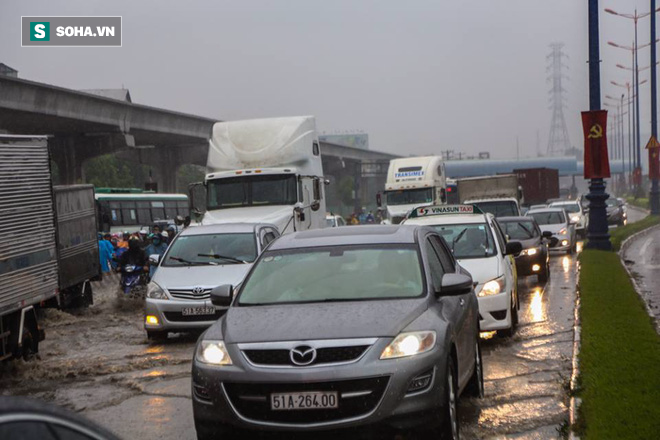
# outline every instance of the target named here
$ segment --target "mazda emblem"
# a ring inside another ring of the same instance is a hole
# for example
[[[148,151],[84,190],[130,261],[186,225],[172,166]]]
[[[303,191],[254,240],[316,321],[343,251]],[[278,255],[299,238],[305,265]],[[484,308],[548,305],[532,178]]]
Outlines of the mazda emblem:
[[[300,346],[290,350],[290,359],[293,364],[299,366],[306,366],[311,364],[315,361],[317,354],[316,349],[308,346]]]
[[[192,289],[192,293],[195,295],[202,295],[204,293],[204,289],[201,287],[197,286]]]

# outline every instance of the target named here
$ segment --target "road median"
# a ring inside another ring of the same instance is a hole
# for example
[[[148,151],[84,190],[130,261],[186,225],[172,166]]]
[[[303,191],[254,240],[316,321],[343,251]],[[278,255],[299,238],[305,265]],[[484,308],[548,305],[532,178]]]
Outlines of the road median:
[[[611,241],[614,250],[619,251],[624,241],[630,237],[640,232],[656,225],[660,224],[660,216],[651,216],[649,215],[643,219],[634,223],[630,223],[626,225],[610,231]]]
[[[591,250],[585,250],[580,257],[581,267],[579,280],[580,302],[581,344],[579,358],[580,373],[576,392],[581,400],[578,421],[572,428],[579,437],[597,439],[606,438],[627,439],[656,438],[660,428],[660,349],[660,337],[656,332],[643,303],[616,253]],[[640,228],[622,235],[621,240],[645,228]],[[648,218],[633,225],[645,222]]]

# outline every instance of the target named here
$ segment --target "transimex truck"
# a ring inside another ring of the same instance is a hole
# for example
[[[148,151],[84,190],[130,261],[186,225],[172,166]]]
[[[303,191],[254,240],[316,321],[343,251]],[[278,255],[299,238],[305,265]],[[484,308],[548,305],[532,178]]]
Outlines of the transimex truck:
[[[426,156],[422,157],[415,157],[392,159],[389,165],[385,189],[387,209],[387,220],[393,224],[399,224],[411,210],[417,207],[442,204],[446,203],[446,178],[444,162],[440,156]],[[379,208],[381,204],[380,197],[378,202]]]
[[[214,124],[207,161],[207,172],[204,182],[191,185],[190,191],[191,211],[199,218],[201,224],[239,223],[264,222],[276,225],[281,233],[320,228],[325,227],[326,207],[321,153],[314,116],[303,116],[223,122]]]
[[[42,305],[60,305],[88,303],[92,300],[90,280],[100,276],[100,271],[93,186],[89,185],[77,185],[69,187],[52,187],[50,163],[46,137],[30,136],[0,135],[0,360],[36,352],[44,334],[39,327],[35,307]]]

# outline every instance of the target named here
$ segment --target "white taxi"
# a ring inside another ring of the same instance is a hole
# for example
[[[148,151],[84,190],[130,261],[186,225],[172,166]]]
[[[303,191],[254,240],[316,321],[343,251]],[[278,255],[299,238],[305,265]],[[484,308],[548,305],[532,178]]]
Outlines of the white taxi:
[[[460,265],[470,272],[476,284],[475,291],[478,297],[481,331],[497,331],[504,336],[512,335],[518,322],[519,302],[517,288],[517,277],[514,256],[522,251],[522,243],[515,241],[507,241],[504,234],[492,214],[482,212],[479,208],[472,205],[440,205],[415,208],[403,223],[432,226],[444,238]]]

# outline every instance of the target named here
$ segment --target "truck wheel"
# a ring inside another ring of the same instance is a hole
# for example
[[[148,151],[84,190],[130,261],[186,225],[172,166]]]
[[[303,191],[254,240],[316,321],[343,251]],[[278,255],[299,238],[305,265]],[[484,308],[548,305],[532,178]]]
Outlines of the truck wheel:
[[[12,328],[12,353],[15,358],[22,358],[26,360],[32,359],[38,352],[38,346],[40,339],[39,331],[34,313],[27,313],[25,317],[23,328],[23,332],[19,346],[18,339],[20,331],[20,311],[15,320],[15,324]]]

